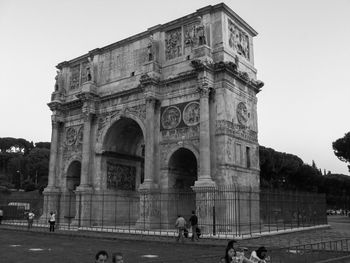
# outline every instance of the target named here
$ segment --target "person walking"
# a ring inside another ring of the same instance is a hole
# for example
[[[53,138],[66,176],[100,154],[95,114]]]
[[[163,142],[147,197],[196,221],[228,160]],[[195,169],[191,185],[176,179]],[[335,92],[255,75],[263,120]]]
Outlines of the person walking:
[[[55,217],[55,213],[51,211],[50,213],[49,226],[50,224],[49,229],[50,232],[54,232],[55,230],[55,221],[56,223]]]
[[[33,223],[35,215],[33,212],[34,211],[29,211],[29,212],[27,216],[28,224],[28,231],[31,227],[32,228]]]
[[[195,211],[192,211],[192,214],[189,220],[190,224],[191,224],[192,234],[191,241],[195,241],[194,240],[198,241],[199,239],[197,234],[198,222],[198,217],[195,215]]]
[[[3,217],[4,214],[2,209],[0,207],[0,225],[1,225]]]
[[[186,220],[180,215],[178,215],[178,217],[175,223],[175,226],[178,230],[178,235],[176,239],[177,243],[181,239],[182,244],[184,241],[184,231],[186,227]]]

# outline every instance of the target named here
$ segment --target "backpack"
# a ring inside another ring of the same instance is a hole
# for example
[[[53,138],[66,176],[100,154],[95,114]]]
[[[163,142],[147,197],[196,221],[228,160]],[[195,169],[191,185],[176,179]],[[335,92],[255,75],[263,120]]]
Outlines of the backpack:
[[[197,237],[199,238],[201,234],[201,232],[200,228],[197,227],[196,230]]]
[[[184,237],[187,238],[188,238],[189,234],[187,229],[185,227],[184,232]]]

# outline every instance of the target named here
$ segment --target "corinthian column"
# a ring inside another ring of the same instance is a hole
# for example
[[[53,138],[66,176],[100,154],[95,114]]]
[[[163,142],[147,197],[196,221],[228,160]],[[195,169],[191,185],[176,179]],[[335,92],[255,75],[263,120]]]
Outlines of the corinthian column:
[[[200,94],[200,143],[199,147],[200,155],[199,160],[200,158],[200,167],[198,176],[198,180],[195,183],[195,187],[199,187],[204,186],[204,187],[211,186],[215,185],[211,177],[211,173],[210,142],[210,137],[209,114],[209,93],[210,91],[208,85],[205,83],[200,85],[198,89]]]
[[[48,186],[44,190],[43,195],[44,193],[44,204],[43,209],[44,207],[43,213],[40,218],[40,222],[47,222],[49,215],[50,211],[57,211],[59,206],[59,196],[60,190],[57,186],[56,178],[59,176],[56,174],[57,170],[58,160],[57,156],[58,152],[59,136],[59,127],[62,119],[54,113],[51,118],[52,124],[51,144],[50,149],[49,173],[48,180]]]
[[[80,188],[84,188],[89,187],[91,186],[90,173],[90,165],[91,145],[91,128],[93,115],[90,113],[85,113],[84,118],[83,142],[82,149],[82,158],[81,175]]]
[[[145,174],[144,181],[140,187],[140,189],[151,189],[154,185],[154,181],[155,169],[154,171],[155,163],[155,108],[158,101],[153,97],[147,97],[146,100],[146,127],[145,150]]]
[[[50,152],[49,169],[48,184],[47,188],[53,188],[56,186],[55,182],[57,162],[58,140],[58,136],[59,122],[54,118],[56,117],[52,116],[52,128],[51,141]]]

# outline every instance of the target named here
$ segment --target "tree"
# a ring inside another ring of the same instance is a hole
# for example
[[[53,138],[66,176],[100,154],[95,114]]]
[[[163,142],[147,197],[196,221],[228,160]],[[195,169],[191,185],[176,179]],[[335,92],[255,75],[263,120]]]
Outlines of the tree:
[[[27,172],[31,181],[36,183],[44,181],[47,181],[48,173],[49,162],[50,150],[46,148],[39,148],[35,147],[35,148],[31,150],[29,154],[26,157]]]
[[[295,187],[290,184],[291,179],[297,171],[299,167],[303,165],[303,161],[298,157],[294,155],[286,153],[279,152],[272,149],[261,146],[259,147],[260,163],[260,180],[262,188],[283,188],[294,189]]]
[[[334,153],[339,159],[340,160],[347,163],[350,163],[350,132],[349,132],[345,134],[344,137],[338,139],[334,142],[332,144],[334,152]],[[348,168],[350,172],[350,165],[348,165]]]
[[[43,148],[51,150],[50,149],[50,142],[37,142],[36,144],[35,142],[35,147],[38,148]]]

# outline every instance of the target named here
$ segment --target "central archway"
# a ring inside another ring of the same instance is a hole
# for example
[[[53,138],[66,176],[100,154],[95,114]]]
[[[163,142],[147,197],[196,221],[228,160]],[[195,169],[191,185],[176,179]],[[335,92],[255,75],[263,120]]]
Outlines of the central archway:
[[[115,122],[108,130],[103,143],[102,158],[103,166],[102,175],[105,188],[102,194],[103,205],[99,208],[100,212],[99,217],[98,224],[105,225],[117,225],[134,224],[139,216],[139,204],[138,187],[143,183],[144,177],[144,138],[142,129],[136,121],[130,118],[122,117]]]
[[[106,183],[107,189],[115,190],[136,191],[141,183],[143,182],[144,176],[144,139],[142,131],[137,122],[129,118],[121,118],[111,126],[106,136],[102,154],[106,162],[106,173],[107,179]]]

